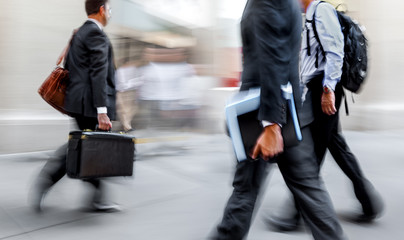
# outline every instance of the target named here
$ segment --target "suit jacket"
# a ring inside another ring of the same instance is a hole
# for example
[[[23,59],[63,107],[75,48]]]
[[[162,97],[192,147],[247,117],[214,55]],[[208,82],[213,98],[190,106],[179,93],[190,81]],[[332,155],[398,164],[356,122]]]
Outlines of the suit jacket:
[[[67,55],[65,67],[69,72],[70,79],[67,87],[65,101],[65,108],[68,112],[82,115],[86,117],[97,117],[97,107],[107,107],[108,116],[111,120],[115,120],[115,82],[114,78],[115,74],[115,66],[113,60],[113,55],[112,46],[107,36],[94,22],[86,21],[79,29],[73,37],[69,51]]]
[[[243,66],[241,90],[246,90],[252,87],[261,87],[261,96],[258,120],[266,120],[275,123],[286,124],[287,114],[287,105],[286,100],[282,97],[280,86],[285,84],[289,81],[293,87],[296,106],[300,106],[299,69],[298,70],[301,39],[302,23],[301,9],[297,0],[248,0],[241,21],[241,30],[243,50]]]

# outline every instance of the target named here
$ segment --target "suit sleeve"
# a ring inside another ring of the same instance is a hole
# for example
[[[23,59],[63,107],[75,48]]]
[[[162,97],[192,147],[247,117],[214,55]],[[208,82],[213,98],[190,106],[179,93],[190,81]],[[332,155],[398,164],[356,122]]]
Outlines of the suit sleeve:
[[[107,86],[108,64],[108,55],[109,43],[106,36],[98,29],[94,29],[90,31],[87,37],[87,47],[89,50],[90,57],[89,68],[89,74],[93,98],[94,108],[107,106]]]
[[[255,29],[255,37],[259,70],[261,90],[261,102],[258,116],[259,120],[265,120],[273,123],[286,124],[286,102],[281,95],[281,91],[280,86],[287,83],[289,79],[291,49],[289,42],[291,29],[287,19],[282,18],[276,8],[267,7],[262,9],[256,18]]]

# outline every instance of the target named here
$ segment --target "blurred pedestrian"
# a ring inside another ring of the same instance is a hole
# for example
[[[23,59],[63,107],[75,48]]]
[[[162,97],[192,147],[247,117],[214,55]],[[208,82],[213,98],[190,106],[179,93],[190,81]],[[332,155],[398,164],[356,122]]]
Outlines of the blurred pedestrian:
[[[127,61],[123,65],[118,68],[116,72],[116,91],[117,89],[116,97],[116,101],[118,117],[121,124],[125,132],[133,131],[132,125],[132,121],[136,113],[137,109],[137,104],[138,90],[142,83],[142,78],[140,73],[135,63]]]
[[[111,16],[111,9],[109,4],[109,0],[85,0],[85,9],[89,19],[79,28],[73,37],[71,44],[66,56],[65,67],[69,72],[69,81],[66,92],[65,103],[65,108],[75,119],[78,126],[81,130],[88,129],[95,130],[97,124],[100,130],[108,130],[112,127],[111,120],[115,119],[115,88],[114,77],[115,69],[113,59],[112,47],[108,38],[103,29],[107,24]],[[65,144],[57,150],[55,154],[44,166],[36,180],[32,192],[31,199],[33,207],[39,211],[42,207],[42,202],[45,195],[53,185],[59,181],[66,173],[66,162],[67,144]],[[85,181],[91,184],[94,188],[94,192],[91,204],[91,208],[95,210],[119,210],[119,206],[107,202],[102,181],[98,179],[89,179]]]
[[[189,81],[196,74],[194,68],[186,62],[186,57],[185,49],[180,48],[176,49],[160,48],[145,48],[145,59],[150,62],[142,68],[142,76],[144,80],[143,84],[140,90],[140,98],[142,101],[142,107],[151,111],[148,113],[150,122],[163,119],[159,124],[167,124],[170,118],[180,116],[180,112],[184,113],[189,110],[193,110],[197,107],[191,103],[191,95],[196,95],[192,88],[189,88],[190,84],[185,81]],[[178,124],[183,127],[186,123],[176,119],[171,123]]]
[[[223,218],[212,238],[218,240],[240,240],[245,238],[249,230],[257,198],[267,174],[269,165],[268,161],[276,161],[286,183],[300,207],[305,220],[311,231],[315,240],[344,239],[343,231],[339,223],[328,194],[322,184],[314,151],[314,145],[309,126],[313,119],[310,105],[300,109],[301,122],[303,141],[292,147],[284,147],[281,126],[287,124],[286,120],[287,112],[286,100],[281,96],[280,86],[291,82],[295,93],[299,93],[299,74],[298,69],[301,38],[301,9],[297,0],[248,0],[241,21],[241,30],[244,56],[241,91],[254,87],[261,87],[261,95],[258,120],[262,121],[264,128],[262,134],[258,139],[251,157],[260,159],[253,161],[248,160],[237,163],[233,184],[234,190],[225,208]],[[295,94],[295,101],[299,103],[299,94]]]
[[[322,165],[327,148],[328,149],[340,168],[352,182],[355,194],[357,198],[362,206],[362,213],[353,217],[355,221],[362,222],[367,222],[371,221],[380,215],[383,209],[382,199],[373,186],[365,177],[356,158],[349,148],[341,131],[339,119],[339,110],[343,94],[343,89],[340,82],[342,71],[344,52],[344,39],[336,11],[330,4],[312,0],[300,0],[306,12],[306,19],[301,50],[301,81],[306,102],[312,102],[315,119],[315,123],[312,130],[315,146],[315,150],[319,166]],[[269,216],[269,223],[278,229],[283,230],[295,230],[298,226],[300,215],[293,204],[294,200],[289,200],[283,212],[287,216]],[[320,41],[325,54],[321,54]],[[318,39],[314,32],[314,31],[317,31]],[[316,29],[312,29],[314,25]]]

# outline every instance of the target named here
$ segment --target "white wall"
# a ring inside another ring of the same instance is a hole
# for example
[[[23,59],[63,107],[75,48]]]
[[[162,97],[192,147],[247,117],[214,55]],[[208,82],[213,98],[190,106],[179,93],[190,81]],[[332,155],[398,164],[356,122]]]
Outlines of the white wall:
[[[84,5],[82,0],[38,0],[34,1],[18,0],[9,1],[1,0],[2,12],[0,19],[0,109],[19,108],[37,108],[44,109],[48,107],[40,98],[36,91],[39,86],[54,67],[57,57],[67,42],[73,29],[79,26],[85,19]]]

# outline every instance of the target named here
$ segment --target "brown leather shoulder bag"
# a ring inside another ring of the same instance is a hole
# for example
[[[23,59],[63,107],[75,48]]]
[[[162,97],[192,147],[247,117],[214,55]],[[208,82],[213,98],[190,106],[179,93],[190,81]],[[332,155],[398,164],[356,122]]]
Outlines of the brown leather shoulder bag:
[[[41,85],[38,90],[39,95],[49,104],[53,107],[60,112],[64,114],[69,114],[64,108],[64,101],[66,93],[66,89],[69,79],[69,72],[65,68],[60,65],[63,59],[65,59],[70,47],[72,39],[77,30],[74,30],[73,34],[68,44],[62,52],[57,61],[56,67]]]

